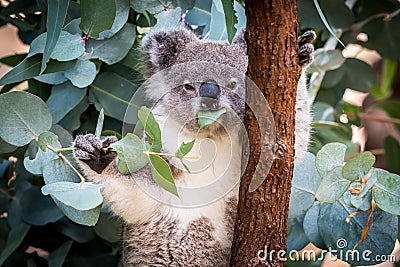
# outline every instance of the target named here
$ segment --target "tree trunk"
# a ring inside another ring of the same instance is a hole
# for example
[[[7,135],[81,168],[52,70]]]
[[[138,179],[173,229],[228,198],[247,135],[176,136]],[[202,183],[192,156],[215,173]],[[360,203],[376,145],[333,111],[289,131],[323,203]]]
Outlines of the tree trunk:
[[[249,193],[249,185],[255,171],[263,141],[268,142],[268,134],[260,133],[258,123],[250,109],[246,106],[245,125],[248,133],[250,146],[250,155],[246,170],[241,180],[239,198],[238,212],[232,249],[231,266],[283,266],[281,250],[286,251],[287,220],[293,170],[294,148],[295,104],[297,85],[301,72],[297,57],[297,32],[298,28],[297,13],[297,1],[273,0],[247,0],[246,5],[247,27],[245,36],[248,48],[249,65],[247,75],[260,89],[270,105],[275,122],[277,143],[273,164],[267,176],[267,169],[263,175],[265,179],[255,192]],[[252,92],[247,92],[246,100],[252,99]],[[260,261],[258,254],[262,250],[260,256],[266,258],[266,262]]]

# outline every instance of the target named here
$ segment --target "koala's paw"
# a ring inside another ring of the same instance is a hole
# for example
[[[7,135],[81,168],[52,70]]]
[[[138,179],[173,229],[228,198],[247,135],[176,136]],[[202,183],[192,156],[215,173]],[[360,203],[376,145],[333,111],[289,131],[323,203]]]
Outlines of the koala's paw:
[[[312,44],[311,43],[316,37],[316,36],[315,32],[310,30],[306,32],[298,38],[298,43],[299,51],[298,49],[299,62],[302,67],[303,67],[309,64],[313,61],[313,56],[314,48]]]
[[[102,141],[97,138],[92,134],[88,134],[86,135],[79,135],[75,138],[74,143],[74,149],[73,153],[75,158],[84,162],[93,170],[99,174],[114,160],[117,155],[117,153],[113,151],[107,151],[106,148],[111,144],[119,140],[114,136],[108,137]]]

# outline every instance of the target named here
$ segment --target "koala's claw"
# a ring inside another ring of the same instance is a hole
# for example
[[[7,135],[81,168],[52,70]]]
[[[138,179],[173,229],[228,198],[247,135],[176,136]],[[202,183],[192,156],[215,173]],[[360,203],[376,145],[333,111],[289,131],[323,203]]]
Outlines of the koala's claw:
[[[298,38],[298,42],[299,50],[298,49],[299,62],[301,66],[305,66],[309,64],[313,61],[313,56],[314,48],[312,44],[310,44],[316,37],[316,35],[314,31],[307,31],[302,35]]]
[[[114,136],[108,137],[102,141],[97,138],[92,134],[88,134],[86,135],[79,135],[75,138],[74,143],[74,147],[75,147],[73,152],[75,157],[76,158],[86,163],[90,168],[98,173],[100,173],[114,160],[117,155],[115,151],[106,151],[105,149],[111,144],[119,140]]]

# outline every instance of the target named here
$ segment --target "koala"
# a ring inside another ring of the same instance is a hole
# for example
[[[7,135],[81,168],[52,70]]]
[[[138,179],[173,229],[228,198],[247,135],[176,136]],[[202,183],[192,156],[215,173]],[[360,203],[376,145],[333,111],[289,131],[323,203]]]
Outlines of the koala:
[[[191,32],[183,28],[153,31],[144,37],[141,46],[150,79],[143,84],[146,96],[155,103],[152,111],[162,130],[163,152],[174,153],[183,141],[189,141],[197,136],[194,146],[188,156],[200,155],[199,159],[185,160],[190,172],[185,169],[180,161],[165,157],[171,167],[175,182],[178,189],[179,197],[174,196],[161,188],[153,181],[149,164],[128,176],[118,172],[116,152],[104,149],[118,140],[114,137],[109,137],[104,140],[99,140],[92,134],[78,135],[74,141],[74,155],[87,180],[104,184],[102,191],[105,201],[115,215],[120,216],[125,222],[123,246],[123,266],[228,266],[229,262],[236,213],[239,181],[241,174],[241,165],[243,133],[241,128],[245,105],[245,77],[248,61],[246,53],[246,44],[243,31],[236,36],[232,43],[200,40]],[[304,73],[299,82],[297,91],[295,157],[300,158],[307,149],[310,132],[310,109]],[[316,37],[310,30],[299,38],[299,62],[304,67],[312,61],[313,46],[309,43]],[[227,111],[216,120],[199,131],[196,115],[199,110],[217,110],[224,107]]]

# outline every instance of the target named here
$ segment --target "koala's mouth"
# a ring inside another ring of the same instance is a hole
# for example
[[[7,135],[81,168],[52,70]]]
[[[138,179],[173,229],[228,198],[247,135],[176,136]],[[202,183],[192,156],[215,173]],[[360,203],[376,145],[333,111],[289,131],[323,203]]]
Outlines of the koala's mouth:
[[[208,110],[215,111],[221,108],[221,106],[218,100],[214,99],[206,98],[202,98],[200,101],[200,110]]]

